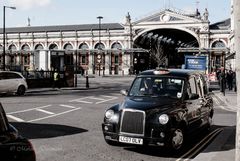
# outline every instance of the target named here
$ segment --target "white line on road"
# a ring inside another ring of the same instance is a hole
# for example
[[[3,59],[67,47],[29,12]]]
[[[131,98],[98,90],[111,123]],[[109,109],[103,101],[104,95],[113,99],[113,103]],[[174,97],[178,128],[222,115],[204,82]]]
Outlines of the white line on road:
[[[47,114],[54,115],[55,113],[45,110],[41,109],[36,109],[36,111],[42,112]]]
[[[60,113],[52,115],[49,116],[36,119],[34,119],[26,122],[34,122],[46,119],[58,116],[68,113],[81,109],[81,107],[77,108],[70,110]]]
[[[209,134],[205,137],[192,148],[187,152],[181,156],[181,157],[176,160],[177,161],[188,161],[190,157],[188,156],[191,155],[193,153],[195,154],[194,150],[195,151],[201,149],[202,149],[203,146],[204,144],[204,146],[211,141],[211,139],[215,137],[215,135],[216,135],[222,131],[224,130],[221,128],[217,128],[219,129],[216,129]],[[201,144],[202,144],[203,144],[202,147]],[[200,146],[200,149],[199,147]],[[189,158],[186,158],[187,157]],[[187,159],[184,159],[185,158]]]
[[[112,96],[100,95],[103,97],[112,98],[117,98],[113,96]]]
[[[76,109],[76,107],[68,105],[60,104],[59,106],[68,108],[75,109]]]
[[[98,97],[90,96],[92,97],[88,97],[88,99],[91,99],[104,101],[106,99],[100,98],[96,98]]]
[[[92,104],[94,102],[85,101],[82,99],[88,99],[90,97],[85,97],[81,98],[68,101],[69,102],[78,102],[83,103]]]
[[[102,102],[107,102],[118,98],[116,97],[114,97],[110,99],[97,102],[95,103],[97,104],[104,103]]]
[[[20,118],[16,117],[12,115],[7,115],[7,117],[12,119],[18,122],[24,122],[24,120]]]
[[[7,115],[15,114],[20,113],[31,111],[38,109],[41,109],[46,108],[51,106],[53,105],[45,105],[47,106],[35,107],[37,108],[32,108],[25,110],[18,111],[7,113]]]
[[[86,101],[80,100],[75,100],[75,102],[84,103],[88,104],[92,104],[93,102]]]

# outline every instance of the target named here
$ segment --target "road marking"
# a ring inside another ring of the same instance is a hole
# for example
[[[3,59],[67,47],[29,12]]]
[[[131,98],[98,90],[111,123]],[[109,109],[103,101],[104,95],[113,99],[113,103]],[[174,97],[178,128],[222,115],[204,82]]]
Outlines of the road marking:
[[[41,112],[52,115],[56,113],[54,113],[46,110],[41,109],[37,109],[35,110]]]
[[[80,100],[75,100],[75,102],[84,103],[88,104],[92,104],[93,102],[86,101]]]
[[[109,101],[117,99],[117,97],[114,97],[110,99],[97,102],[95,103],[98,104]]]
[[[194,155],[191,155],[191,153],[196,154],[196,152],[198,149],[198,151],[202,149],[205,145],[209,143],[210,140],[216,136],[219,132],[223,131],[223,129],[221,128],[219,128],[213,131],[209,134],[197,144],[186,153],[184,154],[178,159],[175,161],[183,161],[181,160],[186,161],[188,161],[190,157],[188,157],[188,155],[192,157]],[[210,135],[211,137],[208,139],[208,138]],[[200,145],[203,143],[203,144],[201,147]],[[194,149],[198,148],[197,150]],[[197,147],[200,146],[200,148]],[[185,158],[187,159],[182,159]],[[193,151],[195,150],[195,152]],[[186,158],[187,157],[189,158]]]
[[[87,98],[90,99],[91,99],[104,101],[106,99],[99,98],[92,96]]]
[[[80,106],[79,108],[77,108],[70,110],[60,113],[52,115],[49,116],[36,119],[34,119],[26,122],[34,122],[47,119],[50,118],[62,115],[68,113],[78,110],[82,109],[81,108]]]
[[[100,95],[103,97],[111,98],[115,98],[116,97],[112,96]]]
[[[32,108],[25,110],[18,111],[7,113],[7,115],[15,114],[20,113],[31,111],[38,109],[41,109],[46,108],[51,106],[53,105],[45,105],[47,106],[35,107],[37,108]]]
[[[81,98],[68,101],[69,102],[77,102],[89,104],[93,104],[95,102],[86,101],[83,99],[88,99],[97,100],[99,101],[94,104],[99,104],[105,102],[113,100],[119,98],[114,96],[100,95],[102,97],[108,98],[110,99],[106,99],[92,96],[86,97]]]
[[[219,129],[221,130],[216,131],[207,141],[203,143],[204,144],[200,146],[196,151],[191,154],[188,158],[191,158],[197,154],[197,153],[201,151],[201,149],[205,146],[216,136],[221,132],[223,131],[223,129]],[[189,159],[186,160],[188,161]]]
[[[12,115],[7,115],[7,117],[12,119],[18,122],[25,122],[23,119],[16,117]]]
[[[68,108],[75,109],[77,108],[73,106],[60,104],[59,106]]]
[[[82,99],[88,99],[90,97],[85,97],[81,98],[68,101],[69,102],[79,102],[83,103],[92,104],[94,102],[85,101]]]

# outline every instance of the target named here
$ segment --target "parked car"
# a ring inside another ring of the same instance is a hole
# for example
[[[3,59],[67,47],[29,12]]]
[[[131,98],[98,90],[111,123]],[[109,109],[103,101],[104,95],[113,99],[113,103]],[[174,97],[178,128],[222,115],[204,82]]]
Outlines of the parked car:
[[[192,134],[201,128],[203,130],[209,130],[211,125],[214,112],[212,99],[208,92],[206,80],[201,72],[191,70],[177,69],[160,69],[156,70],[148,70],[141,73],[134,80],[129,90],[122,90],[121,93],[126,96],[122,103],[114,105],[106,110],[102,127],[104,138],[108,144],[113,145],[120,143],[140,145],[146,145],[165,146],[177,151],[183,147],[187,135]]]
[[[26,80],[21,73],[17,72],[9,71],[0,71],[0,93],[16,93],[18,95],[24,95],[28,87],[26,81]]]
[[[7,119],[6,115],[1,103],[0,104],[0,160],[7,161],[36,161],[36,159],[35,152],[31,143],[29,140],[20,136],[16,128],[10,124],[9,123]]]

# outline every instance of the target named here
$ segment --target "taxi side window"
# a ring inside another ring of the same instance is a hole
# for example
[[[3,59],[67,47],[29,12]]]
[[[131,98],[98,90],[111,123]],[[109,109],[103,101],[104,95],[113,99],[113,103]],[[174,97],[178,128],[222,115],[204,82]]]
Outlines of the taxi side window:
[[[203,89],[203,83],[201,79],[200,78],[199,76],[197,79],[197,90],[200,97],[203,97],[204,96]]]
[[[196,84],[195,77],[191,77],[189,80],[189,87],[190,85],[189,91],[190,89],[189,94],[198,94],[197,91]]]

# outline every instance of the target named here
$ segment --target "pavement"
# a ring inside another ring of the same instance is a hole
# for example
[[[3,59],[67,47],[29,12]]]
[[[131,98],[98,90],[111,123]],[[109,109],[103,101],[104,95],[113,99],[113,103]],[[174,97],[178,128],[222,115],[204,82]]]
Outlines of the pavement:
[[[235,161],[235,141],[236,127],[236,123],[235,126],[229,126],[223,127],[223,131],[218,135],[216,137],[211,144],[210,144],[197,156],[192,160],[197,161]],[[113,83],[117,86],[118,86],[122,83],[117,81],[115,78],[119,78],[117,77],[100,77],[103,79],[95,78],[95,77],[89,79],[90,87],[86,89],[86,82],[85,78],[82,78],[78,79],[78,83],[79,82],[77,87],[65,87],[60,89],[63,90],[88,90],[102,88],[106,88],[110,86],[110,84],[113,86],[109,81]],[[230,91],[226,88],[225,93],[220,92],[218,86],[215,82],[212,86],[214,90],[213,92],[212,92],[214,96],[219,98],[222,102],[224,104],[231,107],[237,107],[237,93],[234,91]],[[59,89],[47,88],[36,88],[34,89],[30,89],[26,92],[28,93],[39,92],[52,91],[56,91]],[[126,83],[132,83],[131,82],[134,78],[134,76],[128,76],[123,78]]]
[[[235,149],[236,125],[236,121],[233,126],[223,126],[223,131],[214,139],[212,143],[205,148],[203,152],[201,152],[198,156],[193,159],[195,161],[235,161]],[[226,93],[220,92],[219,87],[218,89],[215,83],[214,86],[215,91],[212,91],[213,95],[222,101],[222,105],[226,105],[230,109],[236,109],[234,110],[236,113],[237,105],[237,94],[238,93],[233,90],[229,91],[231,90],[226,89],[225,92]]]
[[[136,77],[133,75],[121,76],[115,75],[117,76],[89,76],[88,80],[89,84],[89,87],[86,87],[86,77],[79,77],[77,81],[77,86],[75,87],[61,87],[61,90],[84,90],[103,89],[108,89],[114,87],[118,87],[124,89],[131,84],[132,80]],[[27,90],[27,93],[37,93],[44,92],[59,91],[59,89],[57,88],[47,87],[49,88],[31,88]],[[119,77],[121,77],[121,81],[119,81]]]

